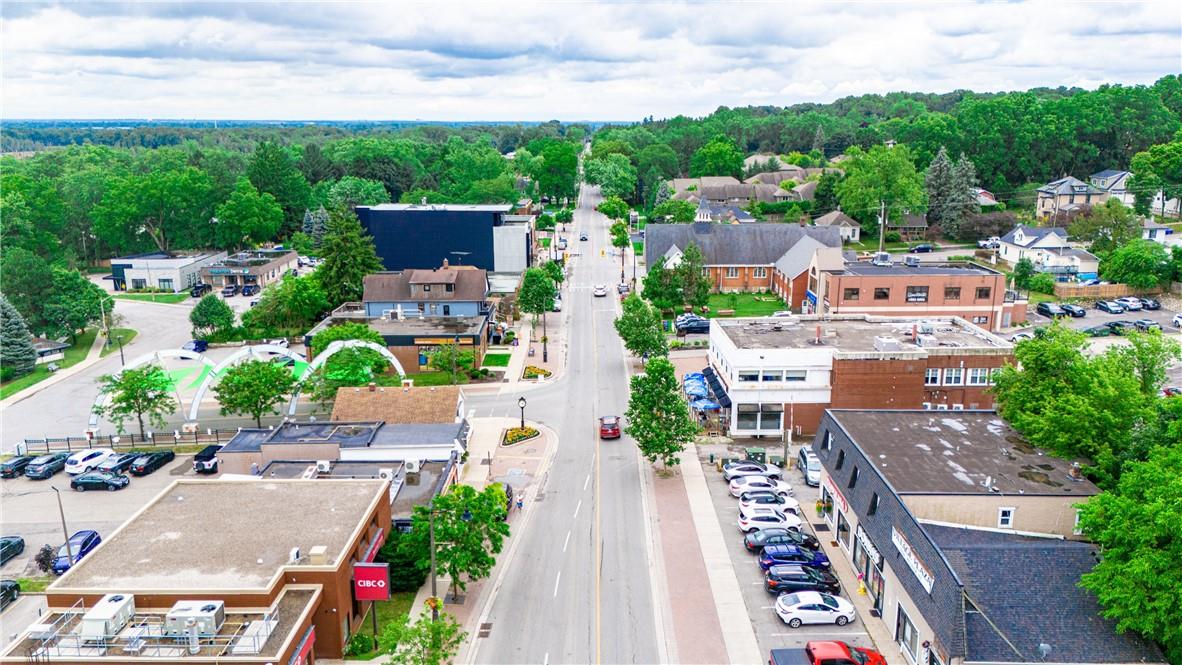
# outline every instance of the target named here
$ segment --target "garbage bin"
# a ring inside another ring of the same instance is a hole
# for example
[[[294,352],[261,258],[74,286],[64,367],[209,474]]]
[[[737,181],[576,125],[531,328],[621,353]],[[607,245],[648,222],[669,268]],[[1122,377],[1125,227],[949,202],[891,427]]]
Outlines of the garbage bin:
[[[762,463],[766,462],[766,449],[761,447],[752,447],[746,449],[747,460],[748,459],[754,460]]]

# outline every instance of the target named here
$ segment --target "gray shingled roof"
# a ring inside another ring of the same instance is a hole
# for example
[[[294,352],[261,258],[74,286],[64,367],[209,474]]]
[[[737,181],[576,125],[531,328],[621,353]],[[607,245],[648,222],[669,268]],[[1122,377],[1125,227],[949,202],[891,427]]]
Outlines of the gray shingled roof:
[[[1103,191],[1074,177],[1069,176],[1049,183],[1037,189],[1040,193],[1057,195],[1062,194],[1083,193],[1098,194]]]
[[[363,282],[363,302],[433,301],[484,301],[489,291],[486,270],[467,267],[452,267],[429,270],[415,269],[399,272],[383,272],[367,275]],[[418,285],[427,284],[453,284],[454,290],[449,292],[442,288],[438,288],[412,296],[411,283]]]
[[[855,220],[839,210],[835,210],[816,218],[813,223],[817,226],[843,226],[841,225],[860,227],[860,224]]]
[[[830,247],[841,247],[839,229],[835,227],[804,227],[794,224],[758,223],[734,225],[694,223],[690,224],[652,224],[646,227],[645,257],[647,265],[652,266],[673,247],[683,250],[692,242],[702,250],[707,265],[771,265],[788,251],[803,237],[811,237]]]
[[[1028,247],[1050,234],[1061,235],[1066,242],[1067,236],[1065,229],[1054,227],[1035,227],[1019,224],[1007,234],[1001,238],[1002,242],[1023,247]],[[1025,237],[1028,238],[1027,242],[1021,243],[1016,242],[1014,238],[1018,230],[1022,230]]]

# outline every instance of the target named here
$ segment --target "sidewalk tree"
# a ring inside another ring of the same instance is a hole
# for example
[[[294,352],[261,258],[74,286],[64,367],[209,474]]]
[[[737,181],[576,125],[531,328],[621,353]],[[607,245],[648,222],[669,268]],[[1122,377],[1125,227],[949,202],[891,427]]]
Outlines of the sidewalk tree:
[[[247,360],[228,369],[214,388],[220,404],[222,415],[248,415],[255,419],[256,427],[261,427],[261,416],[267,414],[278,414],[276,407],[288,400],[295,389],[296,380],[290,368],[272,362],[260,360]]]
[[[595,208],[600,212],[612,220],[626,220],[630,209],[627,203],[617,196],[608,196]]]
[[[651,462],[659,460],[666,466],[677,464],[677,456],[700,430],[689,413],[688,406],[681,396],[681,390],[673,364],[666,358],[654,358],[647,364],[644,374],[633,376],[630,382],[630,395],[627,413],[628,424],[625,430],[636,442],[642,454]]]
[[[698,307],[705,306],[708,302],[711,285],[705,271],[705,258],[697,244],[692,242],[687,245],[675,270],[681,289],[681,293],[685,303]]]
[[[628,226],[624,221],[617,221],[610,226],[611,244],[620,251],[621,271],[621,283],[624,283],[626,249],[631,243],[631,239]]]
[[[211,293],[202,297],[190,313],[189,320],[193,327],[192,332],[193,336],[198,338],[222,330],[233,328],[235,321],[235,314],[226,302],[219,296]]]
[[[573,210],[569,208],[565,207],[557,211],[554,216],[557,223],[565,225],[571,223],[573,220]]]
[[[498,483],[492,483],[479,492],[471,486],[460,484],[452,486],[449,491],[435,498],[429,506],[415,506],[412,518],[412,530],[405,537],[410,541],[407,546],[429,554],[429,549],[414,541],[430,542],[430,517],[433,513],[437,568],[447,574],[453,586],[460,591],[465,591],[467,582],[487,577],[495,563],[495,555],[500,553],[510,530],[505,518],[507,511],[505,489]],[[421,569],[429,569],[430,560],[420,560],[418,564]]]
[[[591,184],[599,185],[604,196],[631,199],[635,194],[637,186],[638,176],[637,170],[632,164],[628,156],[617,153],[596,157],[586,162],[584,170],[585,181]]]
[[[326,232],[321,245],[320,254],[323,262],[314,274],[327,298],[329,307],[335,307],[346,302],[360,300],[363,292],[363,281],[365,276],[383,269],[382,261],[378,258],[372,238],[365,234],[356,216],[351,209],[339,207],[330,211]]]
[[[660,317],[653,307],[634,293],[624,299],[622,306],[622,314],[614,321],[614,325],[627,350],[637,356],[646,358],[668,355],[668,345],[661,327]]]
[[[453,663],[466,637],[459,623],[448,613],[440,612],[438,620],[433,620],[431,610],[426,608],[413,623],[407,614],[386,625],[379,639],[380,650],[389,656],[388,662],[398,665],[441,665]]]
[[[0,380],[7,380],[25,375],[34,370],[37,356],[31,340],[31,336],[23,318],[7,299],[0,293]]]
[[[535,327],[539,315],[541,315],[545,331],[545,313],[552,311],[557,292],[553,282],[545,270],[536,267],[527,269],[524,274],[518,300],[518,304],[521,311],[533,315],[533,323]]]
[[[565,271],[562,263],[555,260],[550,260],[541,266],[554,284],[556,288],[565,281]]]
[[[102,376],[98,380],[102,392],[109,397],[105,404],[94,406],[94,412],[114,422],[119,433],[125,433],[125,422],[133,418],[137,421],[140,438],[146,438],[145,420],[155,428],[165,427],[166,416],[178,409],[172,382],[163,369],[155,365],[146,365],[141,367],[125,369],[120,373]]]

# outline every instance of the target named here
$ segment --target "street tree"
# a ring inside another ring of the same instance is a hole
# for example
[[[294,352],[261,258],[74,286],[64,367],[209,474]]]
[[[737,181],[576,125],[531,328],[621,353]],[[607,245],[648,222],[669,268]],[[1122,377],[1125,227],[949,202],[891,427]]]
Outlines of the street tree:
[[[323,260],[315,275],[327,299],[329,307],[335,307],[345,302],[361,300],[363,291],[363,283],[365,276],[383,269],[383,265],[376,252],[373,239],[364,233],[359,221],[352,210],[339,206],[330,211],[327,229],[321,245],[320,255]]]
[[[652,357],[668,355],[668,344],[661,326],[660,315],[648,304],[634,293],[623,299],[621,316],[614,320],[614,325],[624,344],[626,349],[635,355],[646,359]]]
[[[430,609],[425,609],[415,621],[411,622],[407,614],[385,625],[379,640],[379,649],[388,656],[387,662],[397,665],[449,665],[453,663],[466,637],[459,623],[449,613],[440,612],[438,620],[434,620]]]
[[[431,368],[444,373],[448,375],[450,383],[454,385],[459,384],[459,378],[473,369],[474,361],[474,353],[469,350],[461,350],[457,344],[450,343],[448,344],[441,344],[428,354],[428,364]]]
[[[670,269],[660,265],[655,265],[648,270],[643,281],[643,295],[659,312],[670,311],[685,301],[678,275],[675,269]]]
[[[1088,243],[1091,251],[1105,257],[1114,250],[1141,236],[1141,223],[1134,213],[1118,199],[1112,198],[1102,204],[1085,211],[1074,218],[1069,227],[1068,231],[1071,238]]]
[[[32,343],[28,328],[23,318],[7,299],[0,293],[0,380],[5,381],[25,375],[33,371],[37,355]]]
[[[626,220],[630,209],[627,203],[618,196],[608,196],[595,208],[600,212],[612,220]]]
[[[716,176],[730,176],[736,178],[742,178],[743,162],[743,155],[731,139],[723,135],[717,135],[693,154],[690,161],[689,177]]]
[[[228,369],[214,388],[220,404],[222,415],[248,415],[255,419],[256,427],[261,427],[261,415],[279,413],[278,406],[288,401],[295,388],[297,382],[290,368],[272,362],[260,360],[247,360]]]
[[[619,220],[612,224],[609,230],[611,237],[611,245],[620,251],[621,273],[621,283],[625,282],[625,264],[626,248],[631,245],[631,237],[629,232],[629,228],[626,222]]]
[[[642,454],[652,463],[659,460],[667,467],[677,463],[677,455],[694,439],[699,429],[689,413],[688,406],[681,396],[681,390],[673,364],[665,357],[657,357],[646,364],[645,373],[631,377],[629,405],[626,414],[628,421],[626,431],[636,442]]]
[[[120,434],[126,433],[125,422],[133,417],[137,422],[141,439],[146,438],[145,420],[155,428],[164,428],[166,416],[178,409],[178,403],[174,396],[174,389],[171,378],[158,365],[146,365],[141,367],[125,369],[118,373],[99,377],[100,392],[107,396],[106,403],[94,406],[94,412],[112,421]]]
[[[652,217],[655,221],[660,221],[670,223],[687,223],[692,222],[695,218],[697,208],[694,204],[688,201],[677,199],[670,199],[655,206],[653,210]]]
[[[541,266],[551,280],[555,284],[556,289],[562,284],[565,279],[565,270],[562,262],[555,260],[549,260]]]
[[[891,148],[881,145],[875,145],[867,152],[853,146],[847,152],[850,158],[842,163],[847,173],[837,188],[841,209],[861,223],[864,233],[877,236],[880,203],[886,203],[888,221],[901,219],[904,213],[922,211],[925,198],[922,177],[916,170],[906,145],[897,145]]]
[[[240,177],[230,198],[216,208],[213,243],[218,247],[228,249],[237,249],[246,245],[267,241],[274,237],[282,225],[284,217],[283,210],[274,197],[268,193],[260,193],[246,177]]]
[[[539,267],[528,268],[524,274],[518,300],[521,311],[532,314],[535,327],[540,314],[545,325],[545,314],[553,309],[554,301],[557,294],[553,281],[547,272]]]
[[[252,307],[243,314],[242,319],[245,326],[253,328],[272,328],[283,331],[307,329],[317,322],[329,309],[329,303],[322,286],[319,273],[300,277],[285,275],[280,282],[264,290],[256,306]]]
[[[471,486],[460,484],[451,486],[450,490],[434,499],[429,506],[415,506],[412,518],[412,528],[407,537],[411,542],[408,546],[416,546],[415,541],[426,543],[428,547],[418,547],[418,551],[429,552],[429,541],[433,523],[437,568],[447,574],[453,587],[459,591],[464,591],[468,582],[487,577],[495,563],[495,556],[501,552],[504,541],[509,535],[509,523],[504,519],[507,511],[505,490],[499,483],[492,483],[479,492]],[[429,569],[430,560],[419,560],[419,568]]]
[[[705,273],[705,258],[697,244],[692,242],[687,245],[675,270],[684,302],[696,307],[705,306],[708,302],[711,285],[708,277]]]
[[[199,338],[222,330],[226,330],[233,327],[235,322],[235,314],[226,302],[219,296],[211,293],[202,297],[190,313],[189,320],[193,327],[192,332],[193,336]]]
[[[1170,256],[1162,244],[1149,240],[1135,239],[1113,250],[1101,265],[1101,276],[1111,282],[1124,284],[1135,289],[1147,289],[1157,287],[1169,278],[1171,271]]]
[[[631,200],[635,196],[638,180],[637,170],[631,163],[627,156],[620,154],[611,154],[606,156],[592,159],[587,162],[584,169],[584,176],[587,183],[599,185],[604,196],[613,196]]]
[[[556,212],[554,216],[557,223],[565,225],[571,223],[573,220],[573,210],[564,206]]]

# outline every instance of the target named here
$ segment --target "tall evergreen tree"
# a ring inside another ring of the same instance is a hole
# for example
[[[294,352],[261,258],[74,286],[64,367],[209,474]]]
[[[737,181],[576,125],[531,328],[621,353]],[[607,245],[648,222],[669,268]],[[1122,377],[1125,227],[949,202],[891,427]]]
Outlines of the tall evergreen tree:
[[[360,300],[363,292],[363,281],[365,276],[383,269],[383,265],[377,254],[372,238],[366,235],[352,210],[342,207],[330,212],[320,252],[323,262],[315,274],[331,308],[346,302]]]
[[[323,238],[326,231],[329,214],[323,205],[314,210],[306,210],[304,216],[302,227],[302,231],[313,239],[314,246],[319,248],[323,241]]]
[[[818,124],[812,143],[812,149],[821,152],[823,157],[824,152],[826,137],[823,127]]]
[[[925,176],[925,183],[928,199],[928,223],[933,226],[939,226],[947,232],[945,224],[951,215],[950,208],[953,196],[952,190],[954,186],[953,165],[948,156],[947,150],[942,146],[930,164]]]
[[[681,291],[686,303],[695,306],[703,306],[707,304],[711,285],[708,277],[705,273],[705,260],[700,248],[694,243],[690,243],[683,252],[681,259],[675,270],[681,286]]]
[[[299,229],[300,211],[305,209],[311,196],[311,187],[286,149],[275,142],[265,141],[257,146],[248,167],[247,176],[258,191],[271,194],[283,208],[285,221],[283,229],[283,236],[289,234]]]
[[[0,378],[6,380],[28,374],[35,368],[36,352],[33,346],[28,328],[22,316],[11,304],[6,297],[0,294]]]
[[[965,235],[966,222],[974,216],[980,213],[980,206],[975,190],[977,183],[976,169],[973,163],[962,153],[957,161],[953,166],[951,172],[951,188],[944,226],[945,236],[960,239]]]

